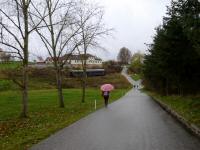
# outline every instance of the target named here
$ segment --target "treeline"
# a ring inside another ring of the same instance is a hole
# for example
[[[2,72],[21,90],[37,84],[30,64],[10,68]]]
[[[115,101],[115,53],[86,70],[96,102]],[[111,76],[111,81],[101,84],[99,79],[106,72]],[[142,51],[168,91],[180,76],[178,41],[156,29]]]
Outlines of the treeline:
[[[154,37],[153,42],[149,47],[149,54],[145,56],[144,67],[144,82],[147,88],[158,92],[166,95],[171,94],[178,94],[182,95],[191,94],[200,94],[200,2],[197,0],[177,0],[171,2],[171,4],[168,8],[166,16],[163,19],[163,25],[159,26],[156,30],[156,34]]]

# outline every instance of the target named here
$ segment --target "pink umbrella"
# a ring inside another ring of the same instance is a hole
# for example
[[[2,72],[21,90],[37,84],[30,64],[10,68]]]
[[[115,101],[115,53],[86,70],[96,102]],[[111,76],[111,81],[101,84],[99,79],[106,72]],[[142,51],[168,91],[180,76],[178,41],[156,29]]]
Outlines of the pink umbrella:
[[[114,86],[110,84],[103,84],[100,89],[103,91],[110,91],[114,89]]]

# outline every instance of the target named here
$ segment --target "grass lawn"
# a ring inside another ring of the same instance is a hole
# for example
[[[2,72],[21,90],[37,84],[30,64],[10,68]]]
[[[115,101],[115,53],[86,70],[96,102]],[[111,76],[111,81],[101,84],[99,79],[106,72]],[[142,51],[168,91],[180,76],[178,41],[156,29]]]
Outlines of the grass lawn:
[[[130,76],[134,79],[133,80],[137,81],[142,78],[141,77],[139,74],[134,74]]]
[[[161,96],[157,94],[150,92],[152,93],[148,93],[153,97],[154,97],[167,105],[174,110],[179,114],[184,117],[187,121],[198,126],[200,129],[200,96],[189,96],[185,97],[177,96]]]
[[[49,136],[53,133],[69,125],[94,111],[94,100],[97,99],[97,109],[103,107],[103,101],[99,89],[89,88],[91,89],[87,89],[86,98],[86,103],[81,103],[81,89],[64,89],[65,108],[58,108],[57,93],[55,89],[49,90],[34,90],[30,91],[29,108],[29,119],[19,119],[19,115],[21,106],[21,94],[18,92],[10,91],[0,92],[0,149],[5,150],[12,149],[19,150],[26,149],[36,143]],[[112,102],[116,100],[125,94],[128,90],[128,88],[124,89],[117,89],[112,92],[110,102]]]

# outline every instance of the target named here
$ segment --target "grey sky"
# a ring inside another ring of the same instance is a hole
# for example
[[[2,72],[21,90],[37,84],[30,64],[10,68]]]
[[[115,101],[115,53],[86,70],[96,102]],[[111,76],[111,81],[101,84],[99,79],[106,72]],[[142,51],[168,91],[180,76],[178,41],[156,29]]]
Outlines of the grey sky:
[[[162,18],[166,12],[166,6],[170,4],[170,0],[98,0],[100,4],[105,7],[105,20],[108,27],[112,27],[116,30],[114,33],[114,38],[109,37],[103,42],[106,48],[110,52],[107,54],[102,52],[98,52],[97,55],[100,55],[104,59],[115,59],[118,53],[120,48],[124,46],[130,49],[133,53],[139,50],[144,52],[147,48],[144,43],[151,43],[152,37],[155,33],[155,28],[162,23]]]
[[[136,52],[139,50],[143,52],[147,49],[146,45],[144,43],[152,43],[152,37],[155,33],[155,28],[162,23],[162,18],[166,12],[166,6],[170,4],[170,0],[90,0],[97,2],[105,8],[105,14],[104,18],[108,28],[114,28],[113,37],[109,37],[101,41],[102,45],[108,50],[106,52],[97,50],[92,50],[91,53],[102,58],[105,60],[112,59],[116,59],[118,53],[120,48],[126,47],[132,51],[132,53]],[[43,46],[36,42],[31,46],[31,52],[35,54],[41,56],[46,57],[48,56],[47,52]],[[37,38],[33,34],[32,38]],[[32,57],[33,59],[33,54]]]

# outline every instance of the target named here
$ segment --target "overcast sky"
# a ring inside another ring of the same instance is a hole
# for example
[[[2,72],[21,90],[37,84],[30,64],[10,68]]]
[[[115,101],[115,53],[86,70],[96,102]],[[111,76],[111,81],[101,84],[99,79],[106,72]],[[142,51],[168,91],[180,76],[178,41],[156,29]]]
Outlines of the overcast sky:
[[[97,2],[105,8],[105,17],[104,15],[105,22],[108,28],[114,28],[113,37],[109,37],[106,39],[101,41],[103,47],[108,50],[106,52],[97,50],[92,50],[92,54],[102,58],[103,60],[116,59],[119,52],[120,48],[126,47],[132,51],[132,53],[137,52],[139,49],[141,52],[145,52],[147,48],[145,43],[152,43],[152,37],[155,33],[155,28],[161,24],[162,24],[162,18],[166,13],[166,6],[170,4],[170,0],[90,0]],[[38,49],[38,43],[34,43],[36,44],[32,44],[31,57],[34,60],[33,53],[40,56],[47,57],[48,55],[46,50],[41,51],[41,49],[46,49],[40,45]],[[40,49],[40,51],[37,50]]]
[[[144,43],[151,43],[152,37],[155,33],[155,28],[162,23],[162,18],[166,12],[166,6],[170,4],[170,0],[96,0],[105,7],[105,21],[108,27],[111,27],[115,29],[115,31],[113,34],[114,38],[110,37],[106,39],[103,43],[104,47],[108,50],[109,54],[107,54],[104,52],[100,52],[96,53],[104,59],[116,59],[118,52],[121,47],[126,47],[130,49],[133,53],[139,50],[144,52],[147,48]]]

